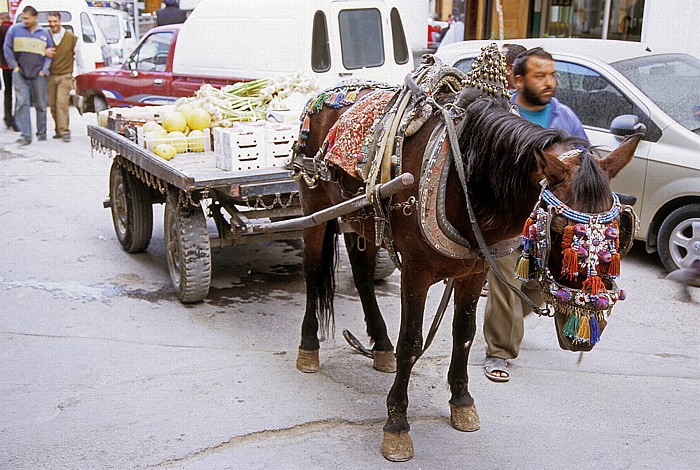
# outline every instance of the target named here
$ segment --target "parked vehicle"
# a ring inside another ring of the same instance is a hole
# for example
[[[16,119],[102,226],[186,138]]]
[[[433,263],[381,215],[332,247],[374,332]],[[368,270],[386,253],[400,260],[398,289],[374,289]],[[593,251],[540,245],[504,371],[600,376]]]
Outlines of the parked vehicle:
[[[84,68],[81,72],[87,72],[116,62],[116,56],[112,50],[105,35],[100,27],[97,19],[94,15],[95,8],[91,7],[83,0],[22,0],[18,6],[15,18],[15,23],[21,22],[21,13],[25,6],[33,6],[38,12],[38,22],[43,28],[48,29],[48,25],[46,17],[49,12],[56,11],[60,13],[63,27],[67,30],[73,32],[80,43],[80,51]]]
[[[111,48],[116,63],[121,64],[134,50],[138,43],[133,24],[130,20],[129,16],[126,12],[112,8],[100,7],[93,7],[90,9]]]
[[[611,183],[615,191],[637,197],[635,207],[640,224],[635,237],[645,242],[648,252],[657,251],[665,267],[670,271],[683,267],[688,268],[693,260],[700,259],[700,86],[700,60],[687,54],[656,54],[641,43],[584,39],[539,39],[508,40],[529,48],[540,46],[553,55],[558,77],[557,98],[575,111],[581,120],[591,143],[605,155],[616,147],[624,136],[637,132],[646,133],[638,147],[634,159]],[[442,46],[436,55],[463,71],[470,70],[472,61],[488,41],[469,41]]]
[[[78,108],[82,111],[100,111],[109,106],[139,106],[172,102],[179,97],[190,96],[205,82],[217,86],[264,77],[272,77],[299,71],[315,80],[320,87],[328,87],[348,78],[362,78],[398,83],[413,69],[413,59],[407,44],[397,0],[315,0],[298,3],[281,0],[202,0],[184,24],[159,27],[150,30],[123,66],[107,68],[79,76],[77,82]],[[290,31],[294,31],[294,40],[288,39]]]

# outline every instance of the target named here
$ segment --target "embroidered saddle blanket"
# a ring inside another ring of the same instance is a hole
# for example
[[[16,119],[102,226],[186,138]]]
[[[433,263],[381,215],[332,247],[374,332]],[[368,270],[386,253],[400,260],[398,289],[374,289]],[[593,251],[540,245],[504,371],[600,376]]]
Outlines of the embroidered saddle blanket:
[[[326,162],[338,167],[351,176],[362,179],[362,169],[370,161],[370,156],[381,133],[381,123],[388,110],[389,105],[396,94],[397,89],[377,89],[364,96],[339,118],[329,131],[327,138],[327,147],[325,157]]]

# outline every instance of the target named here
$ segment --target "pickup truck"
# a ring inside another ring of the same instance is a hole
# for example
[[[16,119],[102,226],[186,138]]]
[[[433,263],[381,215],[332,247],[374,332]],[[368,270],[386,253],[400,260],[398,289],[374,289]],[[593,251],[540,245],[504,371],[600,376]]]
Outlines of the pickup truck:
[[[116,107],[170,104],[180,97],[191,96],[205,83],[218,87],[233,83],[300,72],[313,80],[323,89],[346,79],[367,79],[398,84],[413,68],[413,59],[409,49],[400,12],[407,2],[396,0],[318,0],[312,2],[291,2],[284,0],[202,0],[184,24],[158,27],[150,30],[123,65],[104,68],[78,76],[76,80],[76,105],[81,112],[101,111],[109,107]]]
[[[170,104],[180,97],[192,96],[205,82],[219,87],[242,80],[233,78],[229,79],[173,74],[173,59],[175,47],[181,25],[169,25],[152,29],[144,37],[135,51],[124,64],[102,68],[80,75],[76,79],[76,106],[80,112],[99,112],[111,107],[157,105]]]

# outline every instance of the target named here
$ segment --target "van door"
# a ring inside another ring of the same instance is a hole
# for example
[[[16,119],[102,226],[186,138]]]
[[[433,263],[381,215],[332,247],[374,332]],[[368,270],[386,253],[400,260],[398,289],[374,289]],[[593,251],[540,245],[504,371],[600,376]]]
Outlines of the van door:
[[[331,54],[331,73],[340,80],[351,78],[361,78],[385,81],[389,79],[387,68],[393,60],[391,46],[387,40],[387,35],[390,36],[388,19],[386,15],[386,4],[383,0],[375,1],[357,0],[359,1],[334,1],[331,5],[328,21],[329,35],[329,43]]]

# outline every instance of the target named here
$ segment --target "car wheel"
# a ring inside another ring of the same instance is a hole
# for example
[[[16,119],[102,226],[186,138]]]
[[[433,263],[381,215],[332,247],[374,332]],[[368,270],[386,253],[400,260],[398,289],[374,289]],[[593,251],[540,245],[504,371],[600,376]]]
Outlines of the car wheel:
[[[694,259],[700,259],[700,204],[689,204],[675,210],[669,214],[663,222],[659,230],[658,247],[659,255],[664,265],[669,272],[682,268],[688,268]]]
[[[93,99],[93,103],[94,111],[96,114],[107,109],[108,109],[108,104],[104,98],[100,96],[95,96]]]
[[[374,275],[374,280],[377,281],[383,280],[391,275],[395,271],[395,267],[387,251],[383,248],[378,251],[377,256],[376,265]]]

